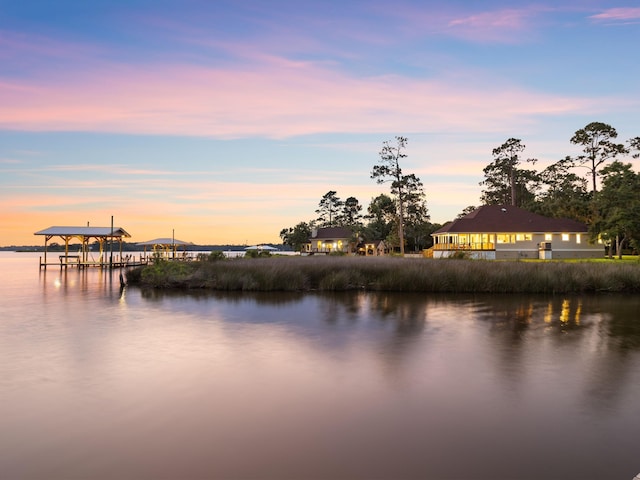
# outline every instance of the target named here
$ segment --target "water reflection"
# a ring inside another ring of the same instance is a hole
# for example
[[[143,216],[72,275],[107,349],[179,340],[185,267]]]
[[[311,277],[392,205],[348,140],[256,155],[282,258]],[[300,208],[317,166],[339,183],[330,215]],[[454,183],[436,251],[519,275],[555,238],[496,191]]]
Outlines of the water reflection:
[[[566,388],[578,388],[584,397],[584,404],[598,410],[614,410],[627,391],[635,373],[637,358],[630,353],[640,347],[640,322],[636,320],[640,305],[640,299],[628,296],[614,295],[607,296],[554,297],[520,296],[477,298],[469,302],[481,321],[489,323],[495,358],[492,366],[500,375],[506,387],[516,394],[524,389],[531,376],[533,363],[537,363],[563,379],[563,370],[574,372],[576,364],[583,364],[582,376],[571,375],[564,378]]]
[[[426,295],[412,295],[400,296],[395,293],[376,293],[370,295],[370,306],[372,314],[381,321],[390,321],[394,324],[396,333],[400,336],[410,336],[418,334],[423,331],[427,318],[427,312],[430,300],[430,297]]]
[[[396,333],[410,335],[418,334],[424,330],[430,310],[455,306],[458,313],[450,313],[451,320],[464,312],[472,314],[479,320],[489,324],[490,331],[505,334],[508,342],[521,342],[528,332],[542,330],[555,336],[570,337],[605,321],[606,333],[601,334],[607,338],[611,348],[636,349],[640,346],[640,322],[631,322],[640,308],[640,299],[629,296],[568,296],[485,295],[473,296],[413,294],[405,294],[382,292],[309,293],[289,292],[216,292],[201,290],[180,291],[155,289],[141,289],[138,294],[144,299],[153,303],[188,298],[197,302],[219,302],[236,305],[251,303],[259,307],[284,307],[302,304],[311,298],[322,299],[317,303],[324,321],[330,326],[343,321],[354,322],[362,321],[363,313],[367,318],[393,324]],[[98,278],[98,287],[109,293],[122,293],[109,275]],[[66,288],[79,280],[75,276],[70,282],[66,277],[65,272],[61,272],[62,277],[55,277]],[[86,279],[80,275],[81,289],[85,288]]]
[[[640,413],[640,330],[637,318],[639,299],[624,296],[412,295],[385,292],[318,294],[140,290],[129,286],[121,291],[117,271],[50,270],[33,276],[19,301],[4,309],[0,330],[0,351],[6,357],[0,364],[1,410],[0,469],[7,478],[63,477],[68,478],[189,478],[631,478],[639,471],[636,452]]]
[[[40,269],[38,276],[44,297],[54,292],[73,297],[88,295],[92,296],[99,295],[119,299],[124,293],[124,287],[119,278],[122,272],[119,270],[111,270],[104,268],[86,268],[82,269],[74,268],[64,268],[60,269]]]

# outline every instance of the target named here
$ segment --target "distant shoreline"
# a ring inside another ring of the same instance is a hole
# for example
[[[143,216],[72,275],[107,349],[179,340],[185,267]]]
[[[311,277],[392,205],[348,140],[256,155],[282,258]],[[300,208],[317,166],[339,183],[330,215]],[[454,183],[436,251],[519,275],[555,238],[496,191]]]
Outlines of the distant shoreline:
[[[221,251],[242,252],[246,251],[246,245],[204,245],[200,246],[196,245],[184,249],[188,252],[204,252]],[[0,252],[31,253],[44,253],[44,246],[11,246],[7,247],[0,247]],[[143,247],[133,244],[123,244],[122,252],[132,253],[131,252],[139,253],[144,251]],[[56,253],[65,251],[64,245],[49,245],[46,251]],[[79,244],[73,244],[69,246],[69,251],[79,251],[81,247]],[[290,252],[280,245],[272,244],[283,252]],[[93,245],[91,251],[99,251],[98,247]],[[114,242],[114,250],[119,249]],[[182,247],[178,251],[183,252]]]

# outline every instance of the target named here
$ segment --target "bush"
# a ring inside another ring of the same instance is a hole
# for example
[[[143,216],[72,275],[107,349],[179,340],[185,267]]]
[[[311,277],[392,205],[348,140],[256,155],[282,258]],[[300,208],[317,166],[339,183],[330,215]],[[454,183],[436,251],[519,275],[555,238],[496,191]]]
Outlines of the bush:
[[[447,259],[458,260],[467,260],[472,258],[470,252],[461,250],[457,250],[459,251],[456,251],[452,254],[446,257]]]
[[[226,259],[226,256],[225,256],[223,251],[217,250],[215,250],[210,252],[208,256],[206,258],[207,261],[211,262]]]
[[[253,249],[251,250],[247,250],[245,253],[244,258],[258,258],[271,257],[271,253],[269,251],[265,251]]]
[[[141,273],[140,280],[142,284],[165,287],[185,285],[187,280],[193,269],[192,265],[185,262],[171,261],[158,261],[143,268]]]

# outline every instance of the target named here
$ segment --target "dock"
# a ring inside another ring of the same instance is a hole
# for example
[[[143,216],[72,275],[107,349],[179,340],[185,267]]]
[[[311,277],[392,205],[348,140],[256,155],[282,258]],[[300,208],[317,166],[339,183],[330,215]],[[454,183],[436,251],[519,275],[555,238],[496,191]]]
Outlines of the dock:
[[[160,238],[137,244],[144,248],[144,252],[123,252],[123,238],[130,238],[130,234],[120,227],[113,227],[113,216],[111,227],[102,227],[54,226],[34,233],[45,238],[43,257],[39,261],[40,270],[52,266],[63,268],[75,267],[81,269],[90,267],[109,268],[122,268],[142,266],[159,261],[194,261],[194,253],[186,251],[186,246],[193,244],[172,238]],[[64,241],[64,250],[48,251],[48,243],[53,237],[58,237]],[[94,251],[89,244],[93,239],[98,245],[98,250]],[[148,253],[147,246],[153,247],[153,251]],[[183,251],[178,251],[179,246],[183,247]]]
[[[40,257],[39,262],[40,269],[51,267],[58,267],[61,269],[71,267],[80,268],[80,269],[93,267],[104,268],[122,268],[142,266],[155,262],[156,258],[151,255],[146,255],[143,253],[136,255],[135,253],[124,255],[117,254],[110,258],[94,260],[88,256],[83,259],[83,255],[64,254],[58,255],[57,262],[50,262],[51,251],[48,256]]]
[[[39,265],[41,269],[49,267],[58,267],[61,269],[71,267],[80,268],[80,269],[93,267],[106,268],[125,268],[149,265],[159,261],[167,261],[190,262],[196,260],[193,252],[188,252],[175,255],[167,255],[149,254],[141,252],[134,252],[124,255],[114,254],[112,258],[94,260],[87,256],[83,259],[82,255],[66,254],[58,255],[58,262],[50,262],[51,253],[50,251],[48,257],[39,257]]]

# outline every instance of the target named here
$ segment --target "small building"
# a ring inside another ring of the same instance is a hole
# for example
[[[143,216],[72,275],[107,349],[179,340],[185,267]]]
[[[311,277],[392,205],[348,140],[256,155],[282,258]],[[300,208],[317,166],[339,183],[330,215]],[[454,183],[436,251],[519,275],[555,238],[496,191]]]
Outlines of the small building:
[[[353,234],[350,228],[344,227],[327,227],[312,230],[312,234],[308,241],[304,247],[304,252],[309,254],[320,253],[326,254],[334,252],[339,252],[348,253],[352,250],[351,246],[353,242]]]
[[[358,254],[364,256],[383,256],[389,254],[390,249],[384,240],[378,240],[374,241],[367,241],[361,242],[358,246]]]
[[[588,228],[585,224],[571,219],[551,218],[536,214],[517,207],[506,205],[484,205],[463,217],[450,222],[432,234],[434,241],[432,252],[434,258],[450,257],[458,252],[463,252],[472,258],[485,259],[512,259],[525,258],[548,259],[597,258],[604,255],[604,248],[602,244],[589,242]]]

